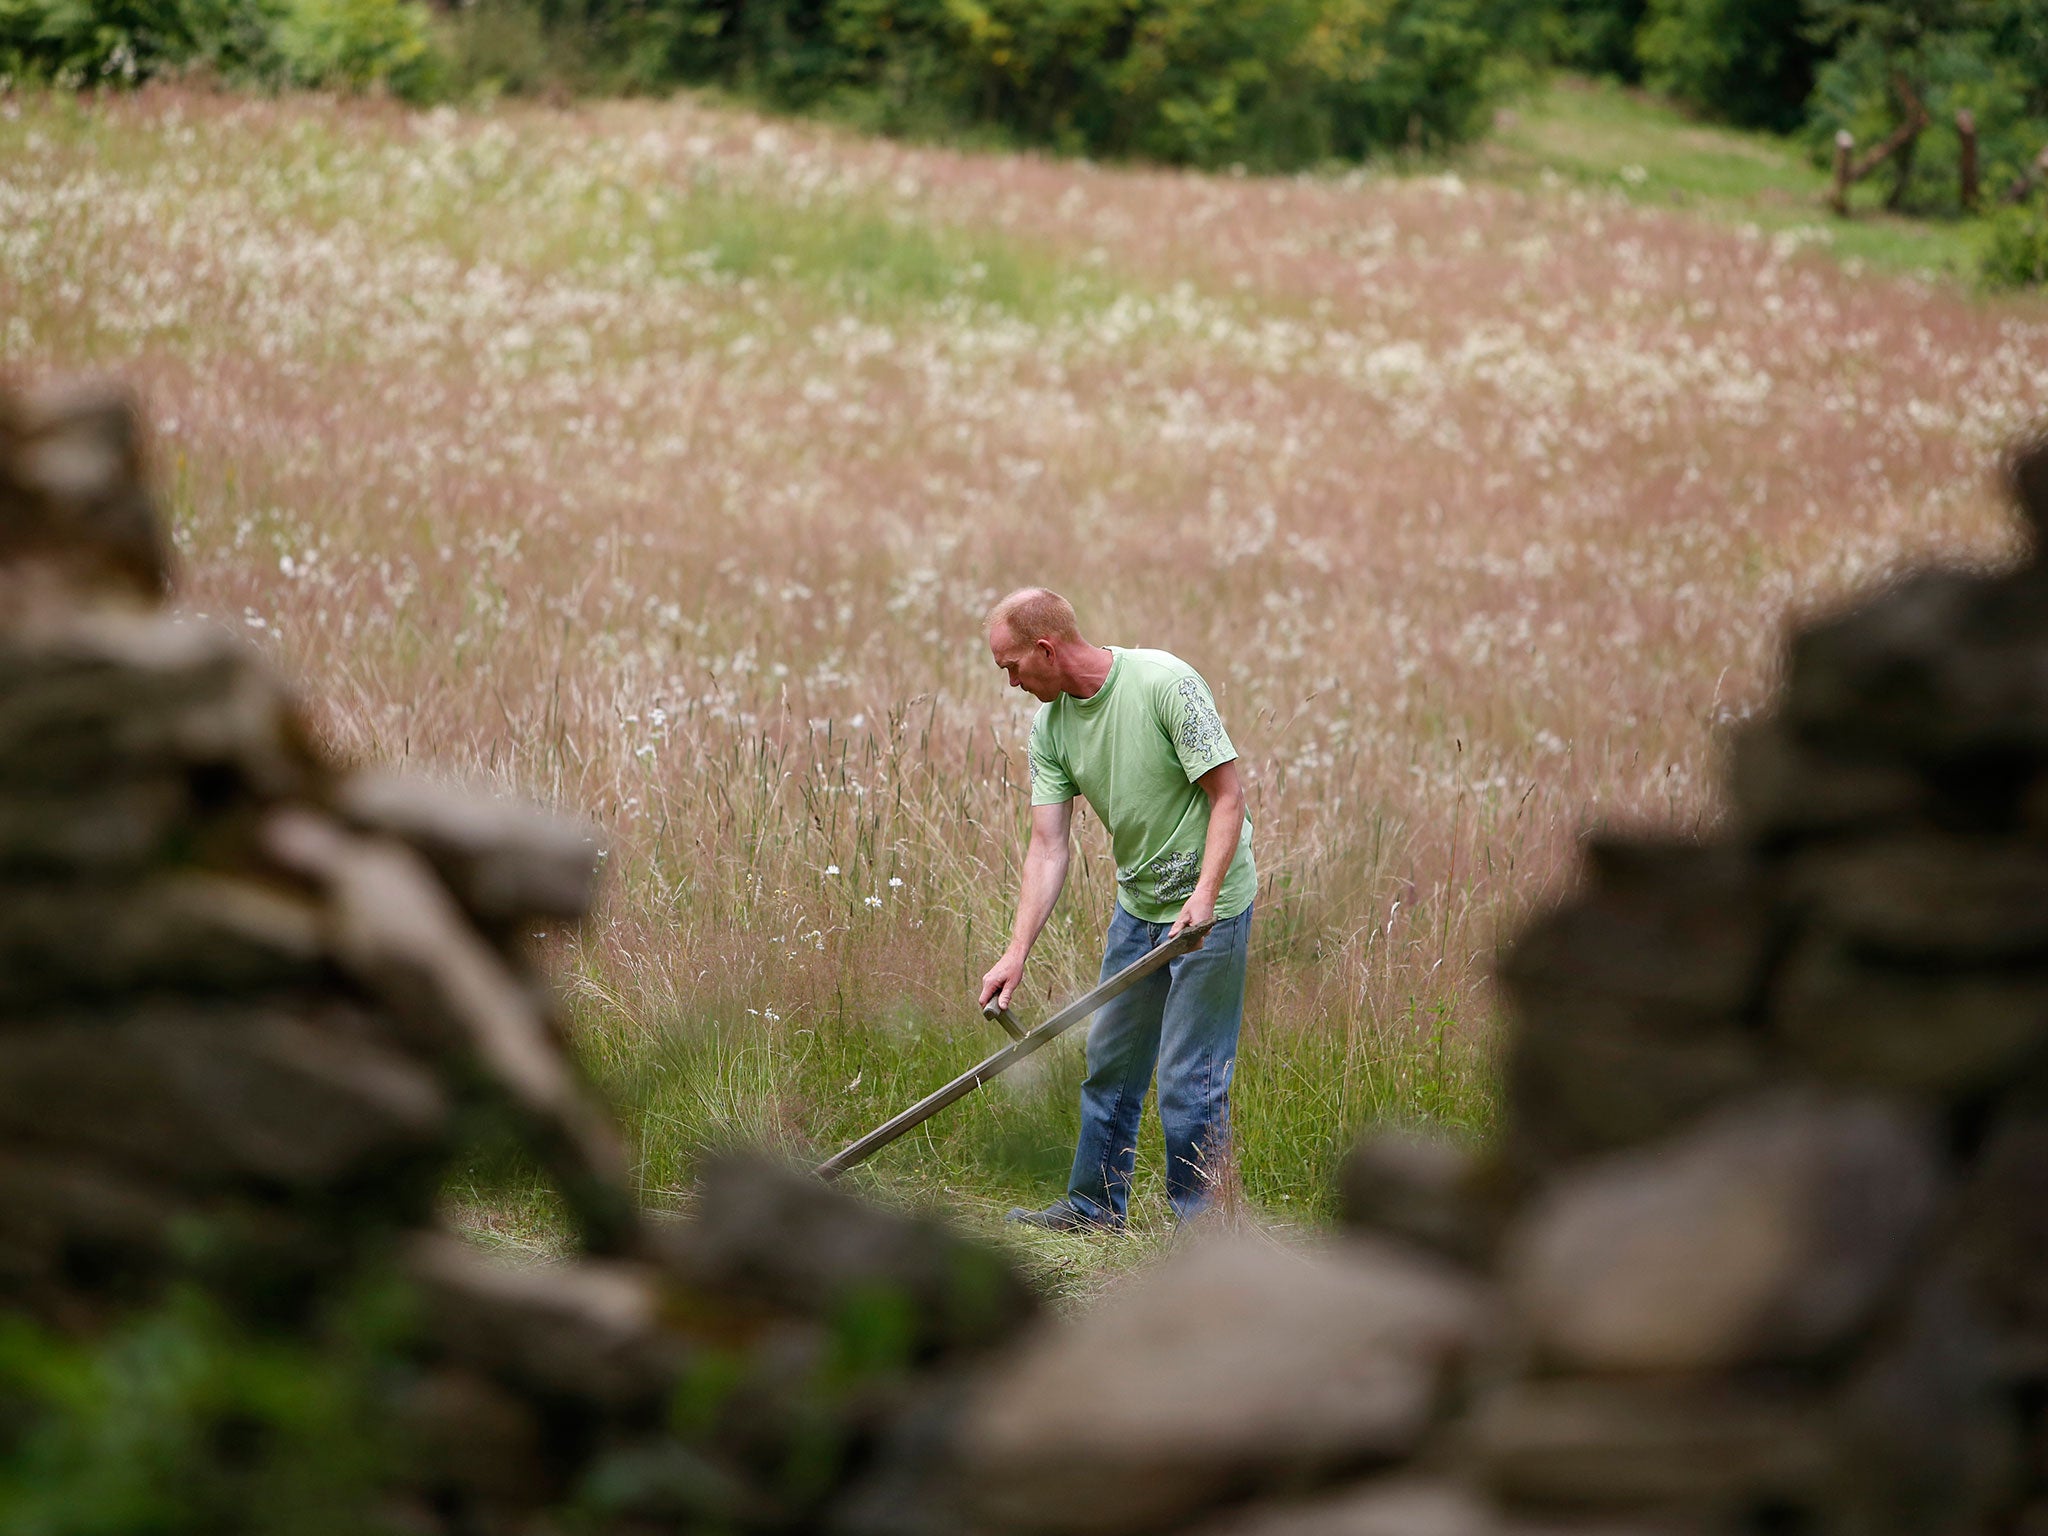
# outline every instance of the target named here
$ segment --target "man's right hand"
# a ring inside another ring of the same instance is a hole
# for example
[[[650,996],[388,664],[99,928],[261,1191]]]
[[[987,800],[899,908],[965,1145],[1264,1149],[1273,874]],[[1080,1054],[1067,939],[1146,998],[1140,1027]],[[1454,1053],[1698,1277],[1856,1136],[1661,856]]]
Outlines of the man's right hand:
[[[1007,1009],[1014,994],[1021,981],[1026,957],[1006,952],[983,977],[979,1005],[985,1009],[993,1002],[997,1008]]]

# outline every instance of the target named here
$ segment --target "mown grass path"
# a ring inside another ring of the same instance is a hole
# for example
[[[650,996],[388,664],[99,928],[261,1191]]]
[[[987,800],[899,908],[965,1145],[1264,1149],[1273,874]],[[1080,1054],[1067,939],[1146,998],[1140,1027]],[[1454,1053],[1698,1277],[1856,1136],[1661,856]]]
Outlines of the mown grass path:
[[[977,633],[985,604],[1024,580],[1061,587],[1102,640],[1170,647],[1207,673],[1245,762],[1263,881],[1237,1105],[1243,1198],[1275,1220],[1321,1213],[1334,1158],[1375,1117],[1487,1125],[1494,947],[1571,869],[1580,831],[1604,817],[1689,830],[1712,816],[1716,741],[1766,695],[1783,619],[1914,558],[2001,559],[2011,538],[1985,474],[1995,448],[2048,402],[2048,309],[1911,280],[1852,275],[1796,234],[1708,222],[1579,185],[1505,185],[1449,174],[1256,181],[908,148],[680,101],[458,113],[156,90],[128,98],[0,97],[0,366],[25,377],[113,369],[145,395],[195,607],[249,634],[305,677],[323,729],[351,754],[511,788],[597,819],[612,842],[604,911],[585,933],[549,937],[585,1058],[627,1108],[649,1200],[676,1203],[704,1146],[758,1137],[816,1156],[884,1118],[992,1048],[970,990],[1006,931],[1022,836],[1024,699],[1006,693]],[[864,1187],[994,1228],[1002,1206],[1048,1198],[1072,1144],[1074,1050],[968,1102],[857,1175]],[[1018,1012],[1029,1023],[1091,979],[1112,885],[1100,829],[1083,824],[1081,855]],[[485,1157],[455,1199],[473,1225],[530,1247],[550,1240],[546,1202],[515,1169]],[[1029,1251],[1075,1285],[1164,1239],[1151,1129],[1137,1233],[1120,1243],[1048,1242]]]

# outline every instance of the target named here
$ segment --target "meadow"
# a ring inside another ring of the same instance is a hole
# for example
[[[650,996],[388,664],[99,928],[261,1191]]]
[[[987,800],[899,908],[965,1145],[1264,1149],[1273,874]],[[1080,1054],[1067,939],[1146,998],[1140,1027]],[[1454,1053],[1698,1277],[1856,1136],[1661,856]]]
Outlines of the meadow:
[[[2015,538],[1989,472],[1998,447],[2048,406],[2048,305],[1841,261],[1817,215],[1747,223],[1653,205],[1632,176],[1530,174],[1527,145],[1427,169],[1259,180],[890,144],[693,100],[442,110],[154,87],[126,97],[0,94],[0,370],[19,381],[112,372],[145,402],[192,608],[234,627],[300,675],[317,728],[349,756],[522,794],[597,822],[607,839],[603,908],[586,929],[541,936],[584,1060],[621,1107],[650,1203],[676,1205],[704,1148],[747,1139],[805,1158],[832,1150],[1000,1044],[972,993],[1006,936],[1026,825],[1021,751],[1031,700],[1006,690],[978,631],[987,604],[1025,581],[1067,592],[1095,640],[1171,648],[1208,676],[1243,759],[1262,870],[1246,1036],[1237,1082],[1239,1199],[1274,1222],[1324,1215],[1331,1167],[1363,1126],[1390,1118],[1485,1132],[1498,1021],[1488,967],[1522,918],[1571,879],[1579,837],[1602,821],[1692,831],[1719,815],[1714,764],[1727,729],[1769,698],[1783,625],[1917,559],[2001,560]],[[1055,1194],[1072,1144],[1079,1053],[1070,1043],[875,1159],[853,1183],[996,1233],[1002,1208]],[[1104,838],[1083,814],[1079,855],[1016,1012],[1028,1024],[1092,979],[1113,887]],[[546,1193],[504,1152],[483,1152],[449,1204],[471,1230],[526,1250],[558,1241]],[[1033,1265],[1073,1286],[1166,1238],[1152,1128],[1130,1236],[1020,1240]]]

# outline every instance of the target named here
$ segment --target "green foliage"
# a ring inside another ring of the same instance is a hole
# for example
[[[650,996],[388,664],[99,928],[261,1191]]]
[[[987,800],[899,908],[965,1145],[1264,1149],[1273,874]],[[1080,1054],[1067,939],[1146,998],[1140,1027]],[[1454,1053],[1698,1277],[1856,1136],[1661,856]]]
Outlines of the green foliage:
[[[1999,0],[1802,0],[1810,32],[1816,39],[1838,46],[1859,41],[1871,43],[1890,56],[1905,58],[1945,33],[1971,29],[1988,23],[2000,7]]]
[[[330,1318],[318,1345],[273,1337],[242,1327],[199,1293],[183,1292],[98,1340],[73,1339],[18,1316],[0,1321],[0,1528],[15,1536],[369,1536],[382,1529],[375,1498],[397,1451],[373,1407],[375,1381],[405,1315],[395,1294],[373,1287],[356,1293]]]
[[[1711,116],[1743,126],[1788,130],[1800,123],[1821,49],[1805,28],[1799,7],[1784,0],[1648,0],[1647,14],[1636,41],[1648,84]]]
[[[269,57],[268,37],[275,17],[269,0],[0,0],[0,76],[63,79],[83,84],[130,83],[178,66],[205,65],[227,75],[261,68]]]
[[[417,100],[433,91],[439,73],[426,8],[416,0],[0,0],[0,76],[92,85],[131,84],[162,74],[197,68],[243,83],[360,89],[380,86]]]
[[[441,60],[435,49],[426,7],[411,0],[287,0],[272,33],[272,42],[285,78],[294,85],[364,90],[381,84],[406,99],[421,100],[434,96],[441,74]]]
[[[443,60],[443,81],[448,94],[465,98],[488,98],[503,94],[533,94],[551,87],[587,84],[594,74],[581,34],[566,28],[550,29],[537,8],[520,0],[473,0],[437,13],[438,50]]]
[[[644,10],[601,11],[607,0],[545,0],[555,25],[581,18],[605,31],[640,83],[716,82],[794,109],[827,109],[888,131],[922,133],[978,128],[1075,152],[1213,166],[1291,167],[1406,144],[1443,144],[1468,138],[1483,123],[1492,41],[1477,0],[765,0],[668,0]]]
[[[2017,288],[2048,284],[2048,220],[2038,207],[2005,208],[1987,222],[1979,269],[1981,280],[1990,288]]]
[[[1537,50],[1545,60],[1578,70],[1634,82],[1641,77],[1641,64],[1635,43],[1646,12],[1647,0],[1560,0],[1540,12]]]
[[[470,0],[433,25],[420,0],[0,0],[0,73],[85,83],[128,82],[191,66],[262,84],[389,90],[413,100],[447,92],[599,85],[659,91],[678,83],[719,84],[782,108],[827,112],[880,131],[1048,144],[1065,152],[1280,170],[1405,146],[1433,147],[1467,140],[1482,127],[1497,78],[1507,0]]]

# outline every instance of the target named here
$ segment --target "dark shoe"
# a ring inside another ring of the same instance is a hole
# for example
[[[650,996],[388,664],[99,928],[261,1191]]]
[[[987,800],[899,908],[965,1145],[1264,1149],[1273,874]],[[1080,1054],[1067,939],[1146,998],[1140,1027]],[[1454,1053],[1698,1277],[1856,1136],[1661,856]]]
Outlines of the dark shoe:
[[[1096,1220],[1087,1216],[1063,1200],[1041,1210],[1030,1210],[1020,1207],[1012,1208],[1007,1212],[1006,1221],[1055,1232],[1094,1231],[1118,1230],[1121,1222]]]

